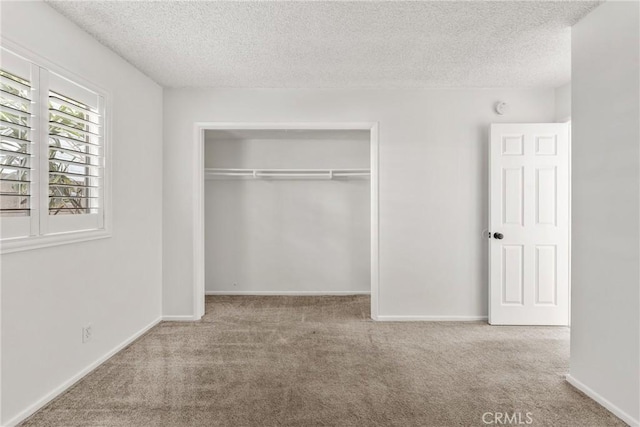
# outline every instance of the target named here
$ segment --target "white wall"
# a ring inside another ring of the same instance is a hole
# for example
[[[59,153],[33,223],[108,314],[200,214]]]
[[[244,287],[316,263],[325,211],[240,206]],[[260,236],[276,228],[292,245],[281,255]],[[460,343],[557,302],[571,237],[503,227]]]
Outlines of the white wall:
[[[594,396],[607,400],[612,408],[629,423],[638,425],[640,393],[640,226],[640,72],[639,61],[640,11],[638,2],[605,2],[572,28],[572,111],[573,148],[572,159],[573,175],[572,288],[571,378]]]
[[[556,122],[565,122],[571,118],[571,81],[555,89],[555,118]]]
[[[379,156],[380,178],[379,212],[380,266],[380,314],[418,316],[487,316],[487,243],[482,233],[487,223],[487,149],[488,127],[491,122],[554,122],[554,89],[520,90],[401,90],[207,89],[193,89],[167,89],[164,93],[164,115],[172,120],[165,120],[164,135],[164,283],[163,311],[167,315],[193,315],[193,245],[192,178],[191,174],[194,145],[192,123],[202,121],[284,122],[312,122],[379,121]],[[497,116],[492,109],[498,99],[509,102],[510,111],[504,116]]]
[[[370,259],[370,179],[285,179],[270,180],[220,179],[208,180],[205,185],[205,288],[208,292],[241,293],[365,293],[371,290]],[[370,131],[350,131],[337,134],[325,131],[308,131],[304,133],[273,132],[257,139],[222,140],[207,136],[205,147],[205,168],[318,168],[370,168]]]
[[[64,66],[69,70],[112,92],[113,234],[112,238],[2,255],[2,295],[2,424],[27,413],[30,407],[137,332],[161,316],[162,150],[162,89],[149,79],[42,2],[6,2],[2,1],[1,36]],[[81,344],[81,327],[88,323],[93,325],[93,340],[85,345]]]

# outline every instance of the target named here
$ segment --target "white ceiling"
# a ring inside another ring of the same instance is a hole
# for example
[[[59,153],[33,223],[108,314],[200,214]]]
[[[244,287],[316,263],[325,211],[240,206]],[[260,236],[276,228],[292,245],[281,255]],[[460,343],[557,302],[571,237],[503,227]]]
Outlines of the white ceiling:
[[[525,2],[500,1],[496,2],[360,2],[314,1],[310,2],[112,1],[48,1],[52,6],[163,86],[172,87],[456,87],[556,87],[570,80],[570,27],[601,2],[591,1]]]

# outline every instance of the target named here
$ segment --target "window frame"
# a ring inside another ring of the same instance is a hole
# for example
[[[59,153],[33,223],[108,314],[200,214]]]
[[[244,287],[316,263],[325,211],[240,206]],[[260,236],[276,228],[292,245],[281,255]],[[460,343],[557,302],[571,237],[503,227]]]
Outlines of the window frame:
[[[48,121],[48,91],[42,91],[40,87],[42,69],[59,76],[98,95],[101,99],[102,104],[102,148],[103,162],[101,224],[100,228],[78,229],[69,231],[42,233],[49,219],[49,208],[48,203],[43,206],[43,197],[38,201],[32,197],[31,202],[38,207],[31,214],[31,235],[27,236],[8,238],[0,238],[0,254],[10,253],[106,238],[112,237],[112,198],[111,189],[112,165],[111,142],[112,96],[110,91],[47,59],[5,38],[0,38],[0,45],[2,49],[30,63],[32,68],[39,68],[38,74],[39,78],[34,106],[36,110],[36,124],[43,123],[43,116]],[[31,167],[36,187],[43,188],[48,185],[48,127],[40,126],[34,134],[35,143],[32,148],[37,152]],[[10,217],[0,218],[0,227],[5,226],[4,221]]]

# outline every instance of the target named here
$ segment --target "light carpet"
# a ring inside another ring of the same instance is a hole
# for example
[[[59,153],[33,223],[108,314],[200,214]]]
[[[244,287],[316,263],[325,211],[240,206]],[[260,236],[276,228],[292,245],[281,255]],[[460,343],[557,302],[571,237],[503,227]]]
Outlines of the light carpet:
[[[607,411],[569,385],[563,378],[568,371],[569,335],[568,328],[538,327],[494,327],[482,322],[374,322],[369,319],[369,297],[363,296],[280,297],[216,296],[206,298],[206,317],[195,323],[162,322],[25,422],[23,426],[173,426],[484,426],[486,421],[495,421],[495,413],[519,414],[519,422],[531,421],[534,426],[563,426],[596,427],[626,425]]]

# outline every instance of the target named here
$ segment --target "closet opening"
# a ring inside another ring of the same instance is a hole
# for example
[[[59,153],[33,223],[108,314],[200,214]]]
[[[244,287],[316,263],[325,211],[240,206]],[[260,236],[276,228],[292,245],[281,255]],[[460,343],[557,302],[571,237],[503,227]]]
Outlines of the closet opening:
[[[196,123],[195,188],[194,248],[196,261],[194,268],[194,318],[201,318],[205,312],[205,295],[287,295],[371,295],[371,319],[378,319],[378,139],[377,123],[278,124]]]

